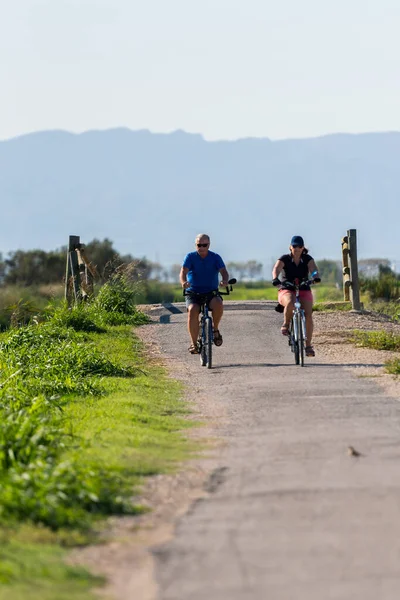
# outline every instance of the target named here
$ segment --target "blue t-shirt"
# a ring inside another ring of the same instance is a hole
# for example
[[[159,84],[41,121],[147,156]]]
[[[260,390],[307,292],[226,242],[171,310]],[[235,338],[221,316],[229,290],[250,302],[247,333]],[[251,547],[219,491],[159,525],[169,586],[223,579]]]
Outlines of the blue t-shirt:
[[[182,266],[189,269],[187,279],[190,284],[188,290],[198,293],[206,293],[218,289],[219,283],[218,273],[221,268],[225,268],[225,264],[220,256],[212,251],[208,251],[207,255],[202,259],[196,250],[186,255]]]

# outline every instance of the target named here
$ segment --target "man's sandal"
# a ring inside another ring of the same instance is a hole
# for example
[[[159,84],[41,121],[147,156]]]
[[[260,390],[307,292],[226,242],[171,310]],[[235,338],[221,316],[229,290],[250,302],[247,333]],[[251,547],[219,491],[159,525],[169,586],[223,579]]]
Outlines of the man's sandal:
[[[188,351],[192,354],[199,354],[197,345],[191,344],[188,349]]]
[[[305,349],[305,353],[307,357],[315,357],[315,352],[312,346],[306,346]]]
[[[289,325],[284,325],[281,327],[281,331],[282,335],[288,336],[289,334]]]
[[[221,346],[223,342],[223,339],[218,329],[215,329],[213,333],[214,344],[217,346]]]

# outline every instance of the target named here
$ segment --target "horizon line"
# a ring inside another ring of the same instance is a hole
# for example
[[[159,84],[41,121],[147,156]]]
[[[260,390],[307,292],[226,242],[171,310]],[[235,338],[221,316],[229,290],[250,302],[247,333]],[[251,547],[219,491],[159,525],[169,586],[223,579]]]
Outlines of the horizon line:
[[[167,136],[180,135],[199,138],[206,143],[230,143],[246,141],[261,141],[273,143],[277,143],[291,141],[299,141],[323,139],[329,137],[352,137],[370,135],[377,135],[400,134],[400,130],[388,130],[353,132],[348,132],[344,131],[323,133],[323,134],[309,136],[277,138],[273,139],[266,136],[247,136],[235,138],[208,139],[201,133],[187,131],[181,128],[175,129],[168,131],[154,131],[148,128],[133,129],[126,126],[116,126],[114,127],[86,129],[82,131],[76,131],[60,128],[54,128],[30,131],[5,138],[0,138],[0,143],[12,142],[22,138],[35,136],[35,135],[59,133],[77,137],[92,134],[97,134],[121,131],[129,132],[131,134],[144,134],[152,136]]]

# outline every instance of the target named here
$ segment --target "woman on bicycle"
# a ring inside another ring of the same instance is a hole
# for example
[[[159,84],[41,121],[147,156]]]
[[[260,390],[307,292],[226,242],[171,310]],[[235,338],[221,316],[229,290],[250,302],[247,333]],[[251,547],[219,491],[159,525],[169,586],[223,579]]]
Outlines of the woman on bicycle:
[[[313,279],[316,284],[321,281],[318,275],[318,270],[314,260],[308,253],[308,249],[304,247],[304,242],[302,236],[293,236],[289,248],[289,254],[285,254],[280,257],[275,264],[272,273],[273,280],[272,282],[274,286],[278,286],[287,281],[293,284],[297,278],[300,282],[309,278],[311,273],[314,273]],[[307,345],[305,349],[306,356],[311,357],[315,356],[315,352],[311,344],[313,332],[313,322],[312,315],[313,297],[309,284],[300,290],[299,294],[301,305],[304,310],[306,319]],[[283,335],[288,335],[294,306],[295,292],[284,288],[280,288],[278,294],[278,298],[279,304],[283,306],[284,319],[281,331]],[[282,281],[278,278],[282,272]]]

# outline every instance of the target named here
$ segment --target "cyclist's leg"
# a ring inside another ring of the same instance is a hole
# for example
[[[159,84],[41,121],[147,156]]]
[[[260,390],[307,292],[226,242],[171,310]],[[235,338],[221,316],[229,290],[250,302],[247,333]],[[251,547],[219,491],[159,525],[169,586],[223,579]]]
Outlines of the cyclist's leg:
[[[304,309],[306,321],[306,333],[307,337],[306,344],[306,352],[307,354],[307,349],[312,348],[313,324],[312,309],[313,305],[312,292],[301,291],[300,294],[300,300],[302,308]],[[312,350],[308,350],[308,355],[310,356],[314,355]]]
[[[213,323],[214,337],[214,343],[218,346],[222,345],[222,337],[219,331],[219,326],[223,313],[223,302],[221,296],[214,296],[209,303],[209,307],[212,312]]]
[[[283,324],[281,329],[283,333],[287,334],[290,323],[292,317],[294,306],[294,293],[288,290],[279,290],[278,295],[278,300],[281,305],[284,306],[283,320]]]
[[[200,305],[196,302],[194,298],[187,296],[186,301],[186,305],[188,313],[188,329],[191,340],[194,347],[196,347],[198,337],[199,333],[199,323]]]

